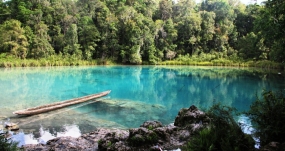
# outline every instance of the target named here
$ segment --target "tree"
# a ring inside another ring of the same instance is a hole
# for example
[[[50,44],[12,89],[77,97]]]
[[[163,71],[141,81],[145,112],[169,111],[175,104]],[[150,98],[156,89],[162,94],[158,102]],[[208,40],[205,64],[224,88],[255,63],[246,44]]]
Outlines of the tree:
[[[26,25],[27,21],[30,19],[30,15],[34,14],[32,13],[34,12],[30,9],[32,5],[31,1],[19,0],[12,0],[8,2],[7,3],[11,10],[11,18],[18,20],[25,25]]]
[[[8,19],[11,14],[11,11],[9,7],[8,6],[7,2],[0,1],[0,24],[1,24]]]
[[[90,19],[90,21],[88,25],[90,28],[94,29],[93,34],[92,34],[95,39],[93,40],[93,44],[92,45],[97,47],[96,52],[94,48],[93,54],[93,58],[98,58],[103,59],[111,57],[115,58],[117,57],[119,52],[118,50],[119,48],[117,32],[118,20],[114,13],[112,13],[108,7],[107,8],[106,2],[96,1],[90,1],[93,3],[86,3],[88,4],[88,8],[90,8],[94,9],[94,12],[90,12],[82,13],[88,16],[92,16],[92,23]],[[83,1],[78,4],[83,5]],[[81,27],[79,27],[81,33]],[[79,38],[79,40],[81,39],[83,38]],[[95,40],[96,42],[95,44],[94,42]]]
[[[175,50],[177,46],[177,45],[174,44],[174,42],[177,38],[177,31],[174,26],[172,19],[169,19],[165,21],[159,20],[156,21],[157,26],[155,40],[157,49],[159,49],[159,50],[163,55],[160,56],[160,58],[164,57],[162,58],[170,59],[174,58],[176,54]]]
[[[138,14],[134,8],[130,7],[124,7],[119,13],[119,21],[121,29],[119,32],[119,36],[121,37],[119,42],[122,48],[121,51],[121,60],[126,63],[126,62],[134,64],[141,64],[142,62],[141,52],[141,48],[143,44],[143,33],[142,29],[144,26],[142,20],[143,22],[143,16],[142,14]]]
[[[67,45],[64,48],[64,55],[68,55],[67,56],[71,55],[77,59],[82,59],[82,53],[80,49],[80,44],[78,44],[78,40],[77,25],[75,24],[71,24],[69,28],[68,27],[67,32],[65,36],[66,42]]]
[[[158,14],[160,19],[163,20],[167,20],[171,18],[172,16],[172,1],[170,0],[161,0],[159,3],[159,9]]]
[[[200,13],[202,21],[201,25],[201,29],[200,36],[201,37],[200,44],[202,48],[203,52],[208,53],[210,52],[211,48],[212,47],[208,47],[209,44],[207,43],[213,39],[215,32],[215,13],[213,12],[201,11],[198,13]]]
[[[262,59],[267,59],[268,47],[267,49],[264,45],[264,39],[262,38],[261,37],[260,33],[256,35],[256,34],[252,32],[248,34],[247,35],[242,37],[238,42],[238,46],[237,47],[239,50],[239,55],[245,59],[253,59],[257,60]]]
[[[29,45],[29,44],[25,35],[25,31],[24,30],[21,26],[21,22],[17,20],[15,20],[11,19],[13,20],[8,20],[3,23],[0,27],[0,52],[7,52],[14,56],[18,58],[25,59],[27,55],[27,49]]]
[[[145,17],[150,18],[152,18],[153,14],[154,15],[157,8],[157,1],[155,0],[145,0],[141,1],[137,1],[137,5],[134,6],[134,7],[137,11],[138,13],[142,13]]]
[[[100,8],[101,2],[98,0],[78,0],[76,4],[79,10],[79,13],[83,16],[88,16],[92,18],[95,18],[96,16],[96,10],[99,6]]]
[[[100,34],[98,30],[90,17],[84,16],[83,18],[82,16],[79,22],[78,37],[79,44],[82,46],[83,54],[84,59],[90,60],[95,52],[96,52],[97,42],[100,41]]]
[[[267,47],[269,47],[270,51],[269,56],[271,60],[280,62],[284,62],[285,58],[285,50],[284,52],[285,46],[285,42],[284,44],[285,38],[284,36],[285,32],[285,28],[284,30],[285,24],[285,15],[284,17],[285,11],[285,2],[281,0],[268,0],[265,4],[265,8],[261,10],[260,14],[256,19],[254,23],[255,25],[255,31],[257,32],[261,32],[261,33],[265,38],[265,42]]]
[[[1,34],[1,52],[9,53],[20,58],[35,58],[40,59],[54,54],[66,54],[66,58],[73,57],[77,57],[81,59],[110,59],[123,63],[140,64],[144,62],[152,64],[168,59],[173,59],[178,55],[192,55],[202,57],[202,55],[207,53],[216,54],[212,59],[219,57],[226,57],[238,54],[245,59],[269,59],[274,61],[283,62],[285,55],[285,40],[284,36],[285,32],[284,27],[285,2],[281,0],[270,0],[262,5],[244,5],[238,0],[204,0],[200,3],[196,3],[195,0],[180,0],[175,2],[172,0],[71,0],[7,0],[5,1],[0,1],[0,14]],[[15,33],[10,32],[10,36],[14,34],[19,34],[18,39],[14,38],[12,43],[7,43],[9,38],[2,36],[7,33],[4,23],[6,21],[11,22],[11,20],[16,20],[22,25],[16,25],[15,28],[22,28]]]
[[[236,17],[235,12],[233,8],[230,4],[228,0],[207,0],[203,2],[202,2],[200,10],[203,11],[214,12],[215,14],[215,35],[213,36],[213,40],[210,41],[209,45],[213,50],[224,53],[224,54],[228,54],[228,51],[231,50],[234,45],[235,44],[237,35],[236,30],[234,24],[233,24]]]
[[[238,34],[239,32],[239,37],[242,37],[247,35],[248,33],[253,32],[254,24],[255,18],[256,20],[257,15],[259,15],[260,10],[261,6],[257,5],[250,5],[246,6],[245,10],[238,10],[237,15],[237,17],[235,21],[235,25],[237,29]]]
[[[54,54],[54,50],[50,43],[49,44],[50,38],[48,34],[48,26],[42,22],[39,22],[39,23],[35,25],[35,36],[33,37],[31,49],[29,56],[34,58],[37,59],[42,58],[46,58],[53,54]]]
[[[197,10],[195,10],[196,4],[194,0],[179,0],[177,4],[174,5],[172,9],[173,11],[173,16],[172,14],[174,21],[174,22],[178,22],[182,20],[181,19],[182,17],[191,15],[192,12],[197,12]]]
[[[192,12],[191,15],[183,17],[182,16],[180,23],[179,21],[177,26],[178,30],[178,35],[177,42],[179,42],[178,45],[178,49],[183,50],[186,55],[187,53],[192,55],[197,51],[199,41],[200,41],[201,24],[202,22],[201,17],[199,13],[196,13]]]

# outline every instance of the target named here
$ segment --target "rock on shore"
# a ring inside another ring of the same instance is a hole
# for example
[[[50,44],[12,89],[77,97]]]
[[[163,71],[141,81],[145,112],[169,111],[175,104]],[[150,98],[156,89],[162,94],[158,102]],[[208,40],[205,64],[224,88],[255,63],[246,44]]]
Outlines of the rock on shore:
[[[147,121],[142,124],[139,128],[135,128],[127,130],[115,129],[109,129],[101,128],[89,133],[83,135],[78,138],[66,137],[61,137],[50,140],[45,145],[41,144],[33,145],[26,145],[22,147],[24,150],[31,151],[35,150],[39,151],[58,150],[65,151],[73,150],[96,151],[96,150],[103,151],[115,151],[148,150],[165,150],[176,149],[184,145],[190,139],[192,134],[209,123],[209,118],[205,114],[205,113],[199,110],[193,105],[190,108],[186,109],[185,108],[180,110],[175,120],[174,125],[169,125],[163,126],[161,122],[157,121]]]

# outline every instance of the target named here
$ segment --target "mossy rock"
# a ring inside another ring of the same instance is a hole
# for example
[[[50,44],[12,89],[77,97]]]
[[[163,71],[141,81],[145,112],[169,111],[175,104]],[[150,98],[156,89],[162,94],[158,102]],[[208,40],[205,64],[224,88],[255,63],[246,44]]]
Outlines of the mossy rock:
[[[146,128],[150,130],[152,130],[159,127],[163,127],[162,123],[158,121],[147,121],[143,123],[140,127],[142,127]]]
[[[192,105],[187,109],[184,108],[179,111],[178,115],[175,119],[174,125],[180,127],[192,127],[191,124],[195,124],[199,123],[203,124],[203,125],[208,123],[209,121],[209,119],[204,112],[200,111],[196,106]]]
[[[128,131],[130,132],[128,142],[129,140],[130,145],[135,146],[144,146],[142,145],[146,146],[151,145],[158,142],[159,138],[157,134],[153,131],[143,127],[139,127],[141,128],[131,129]]]

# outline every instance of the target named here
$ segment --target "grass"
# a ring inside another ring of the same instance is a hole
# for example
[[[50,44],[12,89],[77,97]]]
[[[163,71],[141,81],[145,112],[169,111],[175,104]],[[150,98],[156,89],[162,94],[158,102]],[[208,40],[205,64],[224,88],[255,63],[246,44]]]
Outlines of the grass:
[[[260,68],[277,69],[285,69],[285,64],[275,62],[267,60],[261,60],[257,61],[251,60],[245,60],[238,57],[237,55],[225,56],[219,53],[217,54],[208,54],[202,53],[199,55],[192,55],[194,56],[184,55],[185,56],[179,55],[176,59],[172,60],[162,61],[155,63],[158,65],[183,65],[202,66],[221,66],[240,67],[256,67]]]
[[[191,56],[187,55],[183,56],[179,56],[174,60],[161,61],[156,63],[156,65],[180,65],[203,66],[221,66],[242,67],[254,67],[272,69],[285,69],[285,64],[279,63],[274,62],[266,60],[255,61],[251,60],[243,60],[237,57],[220,58],[210,54],[203,54],[201,55],[195,55]],[[47,58],[37,59],[22,59],[16,58],[12,56],[7,55],[3,52],[0,56],[0,67],[6,67],[4,68],[15,67],[37,67],[44,66],[42,67],[55,66],[75,66],[98,65],[113,65],[118,64],[112,58],[108,59],[86,60],[80,60],[73,56],[67,58],[61,55],[54,55]],[[144,62],[145,65],[151,64],[148,62]]]
[[[0,67],[10,68],[11,67],[39,67],[62,66],[77,66],[96,65],[114,65],[115,63],[114,61],[110,59],[102,60],[103,59],[95,60],[80,60],[72,58],[65,58],[62,56],[58,55],[50,56],[49,58],[35,59],[23,59],[15,58],[10,56],[6,56],[2,54],[0,56]]]
[[[158,62],[157,65],[183,65],[202,66],[220,66],[239,67],[255,67],[259,68],[276,69],[285,69],[285,65],[281,63],[278,63],[266,60],[256,61],[244,61],[242,60],[238,61],[234,61],[222,58],[221,59],[217,59],[209,61],[201,61],[187,60],[185,61],[173,60]]]

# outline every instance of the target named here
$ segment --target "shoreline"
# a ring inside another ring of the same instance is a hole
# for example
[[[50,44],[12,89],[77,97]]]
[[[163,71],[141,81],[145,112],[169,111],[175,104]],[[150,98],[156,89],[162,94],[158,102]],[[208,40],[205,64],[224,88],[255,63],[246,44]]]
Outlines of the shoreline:
[[[125,151],[138,149],[149,150],[170,150],[179,148],[185,145],[190,139],[193,134],[200,129],[206,126],[209,122],[209,118],[205,114],[205,113],[199,110],[194,106],[189,107],[191,108],[185,109],[185,108],[180,110],[175,120],[174,124],[168,125],[162,125],[162,123],[158,121],[147,121],[142,124],[139,128],[133,128],[126,130],[121,129],[99,128],[97,130],[84,134],[77,138],[67,137],[58,137],[50,140],[45,144],[25,145],[20,148],[28,151],[39,150],[51,150],[49,149],[60,150],[127,150]]]
[[[156,65],[160,66],[167,65],[173,65],[175,66],[179,65],[196,66],[204,66],[225,67],[237,67],[241,68],[248,67],[258,68],[273,69],[285,70],[285,64],[275,62],[267,60],[263,60],[255,61],[251,60],[245,61],[235,61],[227,59],[221,58],[208,61],[201,61],[191,60],[191,58],[188,60],[183,61],[177,60],[169,60],[165,61],[157,62],[154,64],[150,64],[146,62],[139,64],[135,65],[135,66],[140,65]],[[49,67],[70,66],[87,66],[108,65],[134,65],[132,64],[118,64],[111,60],[93,60],[89,61],[83,60],[79,60],[71,62],[66,60],[56,60],[40,59],[42,60],[27,59],[23,60],[19,59],[6,60],[4,57],[4,59],[0,59],[0,68],[26,67]]]

